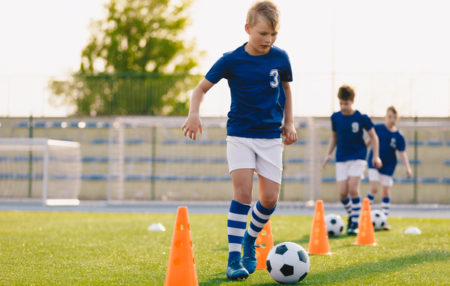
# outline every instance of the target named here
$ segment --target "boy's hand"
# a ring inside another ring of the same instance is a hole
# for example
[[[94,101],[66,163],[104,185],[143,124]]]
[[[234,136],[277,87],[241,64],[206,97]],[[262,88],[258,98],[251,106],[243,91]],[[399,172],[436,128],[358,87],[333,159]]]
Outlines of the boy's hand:
[[[184,136],[188,137],[193,140],[196,140],[198,130],[201,134],[202,132],[202,127],[199,115],[197,114],[189,114],[186,120],[182,126],[181,128],[184,133]]]
[[[380,169],[382,166],[383,165],[381,160],[380,157],[373,157],[372,162],[373,166],[374,166],[378,169]]]
[[[331,158],[331,157],[330,155],[326,155],[324,159],[323,165],[323,169],[326,169],[328,163]]]
[[[410,168],[407,168],[406,171],[406,176],[407,178],[411,178],[412,176],[412,172]]]
[[[285,145],[289,145],[296,142],[297,140],[297,135],[295,127],[293,123],[289,123],[291,124],[287,124],[283,125],[282,130],[282,135],[285,139],[284,138],[284,143]]]

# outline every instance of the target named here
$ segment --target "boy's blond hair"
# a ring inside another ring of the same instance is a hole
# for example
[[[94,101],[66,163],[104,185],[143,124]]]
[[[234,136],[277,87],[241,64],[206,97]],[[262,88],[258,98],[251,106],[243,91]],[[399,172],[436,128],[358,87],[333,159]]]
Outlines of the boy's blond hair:
[[[263,16],[268,22],[272,27],[274,31],[278,31],[280,25],[279,22],[279,11],[276,5],[270,1],[261,1],[254,3],[248,11],[247,16],[246,24],[247,24],[251,27],[255,25],[257,21],[258,16]]]
[[[390,112],[389,111],[393,113],[394,115],[398,117],[398,113],[396,108],[393,106],[389,106],[386,111],[386,112]]]
[[[349,100],[354,101],[355,93],[354,89],[351,87],[347,85],[344,85],[340,87],[338,93],[338,98],[342,100]]]

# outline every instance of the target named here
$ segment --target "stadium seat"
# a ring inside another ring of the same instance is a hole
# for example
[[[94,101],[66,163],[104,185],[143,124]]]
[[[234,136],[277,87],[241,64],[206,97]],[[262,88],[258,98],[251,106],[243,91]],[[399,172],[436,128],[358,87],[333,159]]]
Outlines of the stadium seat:
[[[427,141],[426,145],[428,146],[437,147],[444,146],[444,142],[443,141],[435,140],[430,140],[428,141]]]
[[[424,184],[436,184],[440,183],[440,182],[439,178],[435,177],[422,177],[424,178],[420,178],[420,182]]]
[[[416,141],[413,140],[409,140],[407,144],[411,146],[412,146],[416,145]],[[418,140],[417,142],[417,146],[424,146],[425,144],[425,142],[421,140]]]
[[[336,178],[334,177],[323,177],[322,180],[323,183],[334,183],[336,182]]]

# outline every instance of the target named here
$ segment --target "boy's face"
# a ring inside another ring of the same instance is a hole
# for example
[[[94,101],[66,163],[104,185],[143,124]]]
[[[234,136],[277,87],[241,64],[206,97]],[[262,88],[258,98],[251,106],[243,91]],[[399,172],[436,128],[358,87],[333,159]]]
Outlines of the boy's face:
[[[386,115],[385,116],[385,124],[388,126],[394,126],[396,123],[398,119],[398,116],[391,111],[387,111]]]
[[[274,43],[277,37],[277,31],[275,31],[266,19],[262,16],[258,15],[255,25],[251,26],[247,24],[245,25],[245,29],[249,36],[249,40],[247,45],[248,51],[251,55],[263,55],[269,52],[271,47]]]
[[[351,100],[345,100],[339,99],[340,108],[343,113],[346,114],[350,113],[354,110],[352,110],[353,101]]]

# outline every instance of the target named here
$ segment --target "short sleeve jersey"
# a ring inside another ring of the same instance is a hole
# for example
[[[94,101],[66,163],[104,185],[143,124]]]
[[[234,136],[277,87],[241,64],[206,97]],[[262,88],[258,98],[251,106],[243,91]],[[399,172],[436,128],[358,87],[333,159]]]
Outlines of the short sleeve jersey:
[[[285,97],[285,93],[282,82],[292,82],[292,74],[290,62],[287,53],[273,45],[267,54],[258,56],[254,56],[247,53],[244,48],[245,44],[235,50],[224,54],[212,67],[204,78],[215,84],[223,78],[227,79],[231,94],[231,104],[227,124],[227,135],[234,136],[252,138],[281,138],[281,126],[284,114]]]
[[[367,149],[363,137],[363,129],[368,131],[373,128],[373,124],[371,120],[367,115],[363,114],[356,110],[352,115],[343,115],[341,111],[333,113],[331,117],[332,130],[336,132],[337,136],[336,161],[339,162],[343,162],[351,160],[365,160],[367,155]]]
[[[394,173],[397,164],[396,151],[405,151],[406,146],[404,137],[399,130],[393,132],[388,130],[385,124],[376,124],[374,128],[376,132],[379,139],[379,150],[380,158],[383,164],[382,168],[378,170],[381,174],[392,176]],[[368,162],[368,168],[375,168],[372,163],[373,151],[371,150],[369,155]]]

